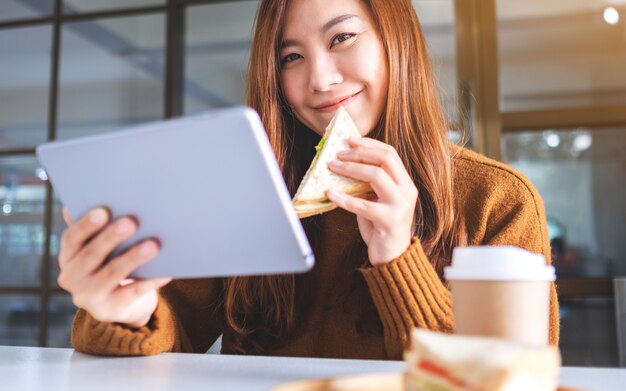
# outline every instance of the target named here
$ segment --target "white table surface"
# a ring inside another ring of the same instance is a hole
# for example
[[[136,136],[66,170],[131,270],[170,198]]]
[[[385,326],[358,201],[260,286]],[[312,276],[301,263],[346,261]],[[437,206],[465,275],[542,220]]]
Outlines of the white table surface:
[[[266,390],[278,384],[302,379],[377,372],[402,372],[404,363],[396,361],[378,361],[239,356],[200,354],[165,354],[149,357],[114,358],[85,355],[68,349],[21,347],[0,347],[0,390],[58,390],[105,391],[147,390],[151,391],[172,390]],[[566,367],[561,370],[561,385],[589,391],[611,391],[626,390],[626,369],[590,368],[576,368]]]

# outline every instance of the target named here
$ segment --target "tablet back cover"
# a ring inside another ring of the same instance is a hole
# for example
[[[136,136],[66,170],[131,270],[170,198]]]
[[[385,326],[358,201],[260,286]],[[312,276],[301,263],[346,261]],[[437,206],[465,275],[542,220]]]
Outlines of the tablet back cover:
[[[37,147],[37,154],[62,202],[75,220],[94,207],[104,206],[110,209],[114,218],[130,214],[138,219],[140,225],[135,235],[116,250],[115,255],[144,238],[157,238],[161,243],[161,251],[156,258],[138,268],[132,277],[141,278],[166,277],[203,277],[303,272],[313,266],[312,252],[301,225],[293,209],[289,195],[258,115],[251,108],[237,107],[218,110],[190,117],[147,124],[107,134],[45,144]]]

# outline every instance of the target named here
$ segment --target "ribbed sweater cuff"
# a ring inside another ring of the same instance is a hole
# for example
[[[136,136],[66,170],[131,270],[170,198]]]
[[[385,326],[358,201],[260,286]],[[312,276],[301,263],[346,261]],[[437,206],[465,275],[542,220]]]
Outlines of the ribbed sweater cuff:
[[[173,315],[168,305],[161,299],[148,325],[137,329],[124,326],[120,324],[99,321],[92,317],[87,311],[79,309],[74,319],[72,330],[72,344],[75,349],[85,353],[101,355],[118,356],[154,355],[166,351],[172,350],[176,338]]]
[[[413,238],[410,246],[401,256],[382,266],[362,268],[361,271],[368,285],[386,332],[393,339],[398,338],[403,341],[407,340],[412,328],[417,327],[440,331],[451,332],[453,328],[452,306],[450,293],[439,278],[435,270],[427,258],[418,239]]]

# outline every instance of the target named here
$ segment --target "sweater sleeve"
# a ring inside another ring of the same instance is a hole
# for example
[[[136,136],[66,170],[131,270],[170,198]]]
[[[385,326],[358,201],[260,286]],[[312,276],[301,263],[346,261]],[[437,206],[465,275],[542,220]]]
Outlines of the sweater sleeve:
[[[73,323],[71,341],[75,349],[85,353],[102,355],[121,356],[152,355],[164,352],[206,352],[223,331],[223,316],[221,292],[221,282],[217,280],[197,279],[199,280],[175,280],[159,291],[159,301],[156,309],[147,325],[140,328],[130,328],[120,324],[98,321],[82,308],[78,310]]]
[[[383,324],[386,351],[388,359],[401,359],[403,350],[407,347],[411,329],[415,327],[445,332],[454,332],[451,294],[426,256],[418,239],[413,237],[412,243],[404,254],[382,266],[361,269]],[[498,163],[492,165],[485,163],[480,167],[486,174],[474,171],[468,175],[480,176],[481,187],[466,187],[464,218],[470,234],[469,245],[514,245],[543,255],[550,264],[550,249],[543,201],[530,182],[518,173]],[[557,346],[559,335],[559,324],[558,303],[555,286],[551,285],[549,343]]]
[[[452,302],[450,292],[444,285],[426,256],[418,239],[413,237],[411,244],[405,253],[396,259],[384,265],[376,267],[362,268],[361,271],[369,287],[375,305],[378,310],[383,326],[386,351],[389,359],[401,359],[403,351],[408,343],[411,329],[416,327],[445,332],[453,332]]]

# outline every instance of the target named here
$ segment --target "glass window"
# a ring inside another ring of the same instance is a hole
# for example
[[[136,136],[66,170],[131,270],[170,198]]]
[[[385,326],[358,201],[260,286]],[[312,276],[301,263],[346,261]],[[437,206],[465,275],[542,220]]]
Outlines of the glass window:
[[[2,295],[0,298],[0,345],[33,346],[37,346],[38,342],[38,330],[40,311],[40,302],[38,296],[14,295]]]
[[[38,1],[8,0],[2,0],[0,3],[0,22],[19,19],[42,17],[43,16],[50,16],[54,10],[54,0]]]
[[[503,137],[503,159],[526,175],[535,185],[544,199],[548,220],[548,231],[551,238],[554,260],[559,275],[608,276],[626,274],[626,243],[623,239],[623,234],[626,230],[626,163],[626,128],[611,129],[581,129],[562,131],[547,130],[540,132],[532,131],[507,134]]]
[[[69,348],[70,347],[71,324],[76,310],[69,295],[64,294],[51,297],[48,306],[48,315],[47,320],[48,324],[47,337],[47,347],[56,347]]]
[[[0,70],[0,102],[0,149],[7,149],[25,147],[33,147],[47,139],[48,105],[50,74],[51,26],[37,26],[0,30]]]
[[[185,59],[184,113],[189,114],[212,108],[244,103],[245,85],[253,23],[258,1],[237,1],[239,2],[224,3],[196,6],[186,8]]]
[[[571,1],[567,0],[549,1],[536,0],[521,2],[517,0],[497,0],[498,29],[499,39],[501,109],[507,111],[617,104],[626,104],[626,37],[623,20],[626,16],[626,7],[615,5],[623,15],[614,26],[603,19],[604,11],[610,2],[595,0]]]
[[[43,224],[43,218],[45,191],[44,174],[34,157],[0,157],[0,214],[2,218],[0,222],[0,285],[21,286],[30,286],[39,285],[40,279],[40,266],[45,244],[45,232]]]
[[[62,34],[62,55],[61,59],[58,137],[63,139],[113,130],[123,126],[162,118],[163,106],[163,99],[165,19],[163,15],[147,15],[83,22],[64,23]]]
[[[595,298],[583,298],[560,301],[560,313],[561,331],[559,344],[564,366],[579,366],[612,367],[618,366],[618,351],[614,305],[612,298],[593,297]]]
[[[441,0],[437,1],[427,0],[413,0],[412,2],[422,25],[423,31],[428,45],[430,57],[439,87],[440,97],[447,115],[447,119],[454,124],[460,122],[458,116],[456,62],[456,38],[454,6],[454,0]]]
[[[166,0],[109,0],[105,1],[99,0],[63,0],[63,12],[66,13],[89,12],[107,10],[129,8],[145,6],[163,5]]]

